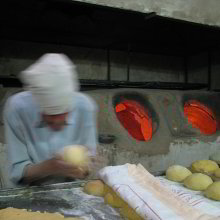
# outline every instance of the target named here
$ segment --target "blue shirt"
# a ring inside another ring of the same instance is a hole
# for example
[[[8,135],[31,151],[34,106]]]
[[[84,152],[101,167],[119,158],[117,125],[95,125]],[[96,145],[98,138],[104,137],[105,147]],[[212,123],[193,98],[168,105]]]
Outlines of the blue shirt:
[[[37,105],[34,101],[31,92],[21,92],[9,98],[4,109],[4,115],[5,133],[8,152],[8,168],[9,176],[13,183],[17,183],[21,180],[24,174],[24,169],[26,165],[39,163],[51,158],[62,148],[69,145],[83,145],[88,147],[92,155],[96,154],[97,137],[96,126],[96,117],[97,107],[94,101],[87,96],[81,93],[77,93],[73,95],[74,105],[75,107],[73,111],[69,113],[66,125],[61,131],[53,131],[43,124],[42,125],[41,114]]]

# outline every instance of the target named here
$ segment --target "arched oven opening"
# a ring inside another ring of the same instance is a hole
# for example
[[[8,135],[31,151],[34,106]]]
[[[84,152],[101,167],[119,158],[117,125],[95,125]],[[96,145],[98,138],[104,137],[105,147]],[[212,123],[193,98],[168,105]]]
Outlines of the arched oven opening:
[[[184,102],[184,115],[192,126],[193,127],[199,130],[202,135],[214,135],[217,131],[219,126],[218,125],[218,121],[215,112],[214,112],[212,107],[208,103],[212,100],[207,101],[206,99],[202,100],[191,98]],[[204,101],[206,100],[207,102]]]
[[[114,103],[115,113],[117,118],[123,127],[126,129],[130,136],[139,141],[147,141],[145,142],[152,140],[153,135],[156,131],[158,126],[158,120],[156,120],[156,114],[153,110],[152,107],[148,101],[143,97],[139,94],[133,94],[129,93],[131,94],[122,94],[115,97]]]

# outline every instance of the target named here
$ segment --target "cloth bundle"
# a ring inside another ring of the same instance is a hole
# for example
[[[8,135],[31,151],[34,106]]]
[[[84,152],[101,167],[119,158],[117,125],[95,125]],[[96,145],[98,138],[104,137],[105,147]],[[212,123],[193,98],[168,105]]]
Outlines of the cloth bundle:
[[[152,175],[141,165],[126,164],[119,166],[111,166],[103,168],[99,173],[99,177],[108,185],[141,216],[145,219],[158,220],[215,220],[220,219],[220,212],[217,207],[207,208],[205,213],[203,210],[206,204],[202,206],[200,204],[192,206],[181,198],[180,196],[172,192],[171,188],[168,187],[161,183],[161,181]]]

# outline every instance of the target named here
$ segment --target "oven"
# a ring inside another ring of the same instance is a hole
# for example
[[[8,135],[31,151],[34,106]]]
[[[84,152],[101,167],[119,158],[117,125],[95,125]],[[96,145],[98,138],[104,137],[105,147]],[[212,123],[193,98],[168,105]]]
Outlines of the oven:
[[[98,90],[85,92],[95,99],[99,107],[98,120],[99,142],[99,150],[106,158],[109,165],[116,165],[128,163],[141,163],[148,170],[152,172],[163,172],[170,166],[174,164],[178,164],[189,167],[193,161],[201,159],[207,159],[219,149],[219,144],[215,141],[219,135],[220,103],[220,93],[198,90],[189,90],[185,91],[167,90],[133,89],[124,89]]]

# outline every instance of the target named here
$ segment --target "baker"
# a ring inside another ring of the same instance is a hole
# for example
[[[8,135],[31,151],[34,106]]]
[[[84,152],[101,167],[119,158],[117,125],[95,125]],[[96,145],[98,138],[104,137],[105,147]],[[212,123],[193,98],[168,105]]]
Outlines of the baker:
[[[7,101],[4,110],[4,114],[5,133],[8,152],[8,171],[10,179],[15,185],[24,184],[43,183],[53,179],[57,181],[58,179],[63,180],[67,178],[76,179],[81,179],[86,177],[88,170],[80,169],[65,162],[57,154],[64,146],[75,145],[87,146],[90,156],[95,157],[96,153],[96,117],[97,107],[94,101],[85,95],[79,92],[79,86],[77,78],[76,68],[69,58],[63,54],[45,54],[35,63],[21,73],[21,79],[24,85],[26,91],[18,93],[10,97]]]

